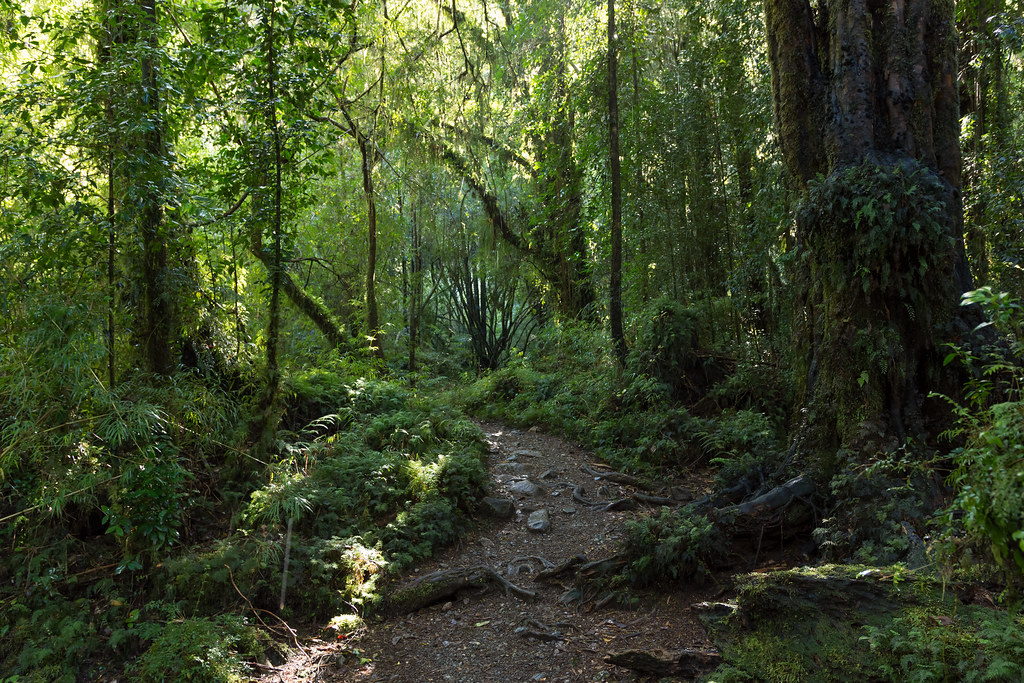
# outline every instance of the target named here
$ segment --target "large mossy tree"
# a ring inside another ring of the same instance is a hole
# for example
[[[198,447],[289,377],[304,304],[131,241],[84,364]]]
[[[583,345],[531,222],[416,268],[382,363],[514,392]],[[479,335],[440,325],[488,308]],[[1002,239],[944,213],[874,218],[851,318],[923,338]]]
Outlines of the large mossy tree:
[[[807,453],[826,454],[841,446],[868,455],[881,449],[934,438],[941,418],[938,402],[929,405],[928,391],[946,387],[942,344],[953,339],[959,295],[970,287],[971,279],[964,254],[957,79],[957,44],[952,1],[946,0],[846,0],[812,5],[808,0],[767,0],[766,21],[777,129],[784,158],[802,196],[796,218],[799,296],[796,326],[805,351],[807,416],[800,433]]]

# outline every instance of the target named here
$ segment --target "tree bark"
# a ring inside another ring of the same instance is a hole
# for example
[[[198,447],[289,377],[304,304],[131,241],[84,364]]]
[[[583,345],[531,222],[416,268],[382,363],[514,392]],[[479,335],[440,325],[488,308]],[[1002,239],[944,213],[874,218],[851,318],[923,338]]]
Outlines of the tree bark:
[[[141,87],[144,99],[143,113],[148,123],[140,152],[146,157],[142,164],[142,178],[138,178],[142,197],[140,224],[142,255],[142,273],[143,325],[140,339],[147,369],[157,374],[168,374],[172,369],[171,344],[175,322],[175,309],[169,269],[168,228],[164,223],[163,205],[166,180],[163,166],[167,153],[163,135],[164,125],[161,112],[156,60],[158,23],[156,0],[140,0],[142,41],[145,46],[145,54],[141,63]]]
[[[615,31],[615,0],[608,0],[608,97],[609,119],[609,141],[611,188],[611,221],[610,304],[610,329],[614,353],[620,365],[624,365],[626,357],[626,346],[624,337],[622,317],[622,237],[621,186],[619,148],[619,125],[617,89],[617,49]]]
[[[356,132],[360,152],[364,194],[367,205],[368,237],[366,284],[367,327],[370,347],[378,358],[383,359],[382,333],[380,329],[375,283],[377,248],[376,240],[377,236],[376,204],[372,177],[373,167],[373,151],[369,149],[369,143],[366,136],[357,130],[349,119],[350,124]]]
[[[273,172],[271,205],[269,219],[273,245],[272,259],[268,268],[271,281],[271,298],[268,319],[266,351],[266,375],[264,388],[259,404],[257,450],[262,453],[268,450],[277,427],[274,412],[280,384],[278,353],[280,322],[280,295],[283,279],[282,236],[282,165],[280,132],[277,114],[276,89],[277,72],[274,29],[275,9],[275,0],[268,0],[263,19],[265,35],[265,51],[267,62],[267,85],[265,111],[265,123],[271,139],[271,147]]]
[[[797,239],[806,267],[800,277],[799,339],[806,354],[806,398],[810,411],[808,446],[822,454],[842,445],[868,452],[937,435],[939,414],[926,403],[927,391],[949,381],[938,345],[950,335],[960,294],[972,285],[963,246],[956,50],[952,3],[948,0],[843,0],[812,8],[808,0],[767,0],[766,19],[777,129],[784,158],[803,197],[797,213]]]

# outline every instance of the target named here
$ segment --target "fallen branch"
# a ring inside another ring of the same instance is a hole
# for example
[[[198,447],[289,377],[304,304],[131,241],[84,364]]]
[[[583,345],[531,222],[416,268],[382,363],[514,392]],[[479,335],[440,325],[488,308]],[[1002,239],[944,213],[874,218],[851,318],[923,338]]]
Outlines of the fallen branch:
[[[301,644],[297,632],[282,618],[278,615],[265,609],[255,608],[251,601],[241,591],[238,587],[233,578],[233,572],[230,566],[226,564],[223,566],[228,569],[230,582],[238,594],[248,605],[253,614],[260,623],[269,631],[276,631],[264,621],[260,615],[261,612],[269,615],[275,618],[282,624],[300,652],[305,656],[307,661],[311,661],[310,655]]]
[[[809,476],[799,476],[748,501],[714,510],[711,514],[714,519],[726,521],[731,520],[736,528],[763,533],[765,529],[778,528],[783,536],[790,534],[813,517],[814,507],[808,500],[816,491],[816,485]],[[799,507],[790,510],[794,503],[800,503]]]
[[[527,626],[518,627],[514,632],[521,637],[528,637],[546,641],[551,641],[566,640],[568,637],[559,631],[576,627],[568,623],[560,623],[550,626],[535,619],[531,619],[526,622]]]
[[[785,508],[795,500],[807,497],[815,492],[816,487],[812,479],[806,476],[799,476],[749,501],[718,509],[715,515],[722,517],[734,514],[744,516],[761,516]]]
[[[603,512],[627,510],[634,510],[638,507],[636,501],[632,498],[620,498],[609,502],[605,504],[597,504],[591,507],[596,511]]]
[[[513,564],[533,560],[539,561],[546,571],[557,566],[552,562],[543,557],[536,555],[532,555],[530,556],[520,556],[513,559],[510,564]]]
[[[608,576],[616,573],[626,565],[626,558],[621,555],[617,554],[610,557],[590,562],[585,564],[580,567],[578,574],[581,578],[590,578],[598,576]]]

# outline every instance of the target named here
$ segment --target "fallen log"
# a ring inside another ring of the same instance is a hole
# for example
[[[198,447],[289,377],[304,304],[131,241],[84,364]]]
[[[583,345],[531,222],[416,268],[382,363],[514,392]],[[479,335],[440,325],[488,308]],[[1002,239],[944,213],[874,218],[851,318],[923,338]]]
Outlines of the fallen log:
[[[519,587],[505,579],[493,569],[485,565],[479,565],[474,567],[439,571],[418,578],[409,584],[398,589],[386,599],[385,613],[393,615],[410,613],[453,596],[460,591],[471,588],[486,590],[489,585],[497,584],[504,588],[506,594],[511,593],[522,599],[535,599],[536,592]]]

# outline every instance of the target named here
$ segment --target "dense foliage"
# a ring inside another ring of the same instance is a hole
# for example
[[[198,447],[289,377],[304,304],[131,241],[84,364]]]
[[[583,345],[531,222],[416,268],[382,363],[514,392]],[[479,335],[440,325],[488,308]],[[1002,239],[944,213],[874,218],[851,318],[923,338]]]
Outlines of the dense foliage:
[[[333,0],[0,2],[0,670],[20,681],[63,681],[110,672],[155,681],[169,661],[186,662],[185,680],[242,680],[242,661],[276,649],[252,618],[263,609],[287,618],[323,620],[372,612],[386,579],[456,540],[470,525],[487,483],[480,433],[465,414],[553,430],[581,439],[617,467],[647,476],[703,467],[720,490],[767,482],[800,465],[824,474],[814,537],[820,555],[890,563],[907,559],[909,526],[921,533],[938,508],[935,555],[948,575],[970,556],[1014,596],[1024,569],[1019,374],[1024,220],[1024,52],[1019,1],[959,2],[966,249],[978,284],[968,303],[984,305],[996,332],[980,347],[967,332],[952,341],[949,364],[963,367],[964,390],[941,386],[948,432],[856,441],[872,415],[892,407],[906,349],[891,320],[939,345],[932,306],[953,284],[930,280],[960,248],[944,232],[959,219],[944,181],[922,164],[875,162],[845,167],[800,189],[780,155],[762,3],[742,0],[619,2],[612,37],[604,4],[539,0],[386,3]],[[706,575],[717,557],[720,530],[702,516],[664,513],[632,525],[621,586]],[[808,423],[832,410],[842,447],[793,459]],[[869,633],[871,647],[900,651],[928,646],[909,616],[911,637]],[[820,365],[812,350],[822,336],[847,339],[851,352]],[[609,160],[609,93],[618,102],[618,165]],[[608,322],[620,304],[626,354],[614,345]],[[834,374],[814,398],[807,377],[823,368]],[[608,44],[616,46],[617,76],[608,77]],[[621,226],[608,200],[621,185]],[[622,236],[621,265],[613,257],[613,226]],[[841,504],[856,498],[882,501],[876,507]]]

